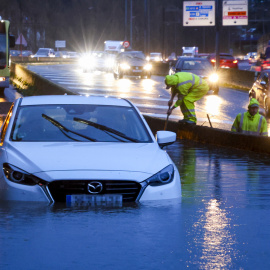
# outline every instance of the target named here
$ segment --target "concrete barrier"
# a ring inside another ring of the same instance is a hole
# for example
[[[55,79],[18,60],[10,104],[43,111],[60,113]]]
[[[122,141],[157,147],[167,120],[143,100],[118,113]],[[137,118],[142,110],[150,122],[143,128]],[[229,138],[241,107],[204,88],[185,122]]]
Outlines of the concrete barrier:
[[[17,56],[15,57],[11,57],[11,61],[15,63],[46,63],[57,64],[74,63],[78,62],[78,59],[74,58],[69,58],[51,57],[21,57]]]
[[[208,144],[218,145],[221,146],[246,150],[261,153],[265,153],[270,154],[270,137],[254,136],[246,135],[223,130],[219,129],[201,126],[189,126],[191,125],[170,121],[168,121],[167,130],[172,131],[176,133],[178,139],[186,139]],[[165,120],[151,117],[145,115],[144,117],[151,129],[154,134],[159,130],[164,130]]]
[[[12,63],[11,66],[11,75],[10,77],[11,81],[15,86],[18,90],[20,92],[25,96],[40,95],[61,95],[65,94],[74,95],[74,93],[58,85],[53,83],[33,72],[29,70],[20,64]]]

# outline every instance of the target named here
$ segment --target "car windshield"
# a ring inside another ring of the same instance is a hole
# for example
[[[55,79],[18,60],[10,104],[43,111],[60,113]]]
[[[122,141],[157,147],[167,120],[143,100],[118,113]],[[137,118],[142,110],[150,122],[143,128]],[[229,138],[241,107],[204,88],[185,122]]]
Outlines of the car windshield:
[[[23,106],[18,109],[16,120],[13,126],[13,131],[10,139],[14,141],[34,142],[43,141],[43,142],[50,141],[64,142],[69,141],[80,141],[87,142],[91,141],[106,142],[152,142],[151,138],[146,128],[136,110],[132,107],[100,105],[78,104],[73,104],[69,105],[49,105],[27,106]]]
[[[182,70],[206,70],[213,69],[212,65],[206,60],[205,61],[201,60],[186,60],[182,62],[182,68],[180,67]]]
[[[37,53],[37,54],[42,55],[48,55],[49,51],[48,49],[39,49]]]
[[[140,59],[145,60],[145,55],[141,52],[138,52],[134,53],[124,53],[123,55],[124,59]]]

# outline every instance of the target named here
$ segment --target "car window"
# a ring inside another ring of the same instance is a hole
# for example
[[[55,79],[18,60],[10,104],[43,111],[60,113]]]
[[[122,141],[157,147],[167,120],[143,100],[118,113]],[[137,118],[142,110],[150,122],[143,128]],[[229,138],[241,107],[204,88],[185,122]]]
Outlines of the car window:
[[[178,65],[179,68],[183,70],[202,70],[213,69],[212,65],[206,60],[207,61],[201,60],[182,60]]]
[[[220,59],[224,59],[227,60],[225,59],[230,60],[234,60],[234,57],[231,55],[220,55]]]
[[[13,103],[9,111],[5,120],[1,129],[1,135],[0,146],[4,144],[3,143],[5,136],[6,132],[10,119],[11,115],[12,117],[12,112],[14,105]]]
[[[74,118],[78,118],[105,126],[118,131],[133,139],[143,142],[148,142],[152,141],[150,136],[140,117],[134,108],[130,107],[92,105],[76,104],[71,105],[53,105],[31,106],[23,106],[19,108],[16,117],[16,121],[13,126],[13,131],[11,135],[11,140],[16,141],[71,141],[75,140],[80,141],[90,141],[83,137],[74,134],[74,132],[91,138],[100,142],[119,142],[119,136],[114,136],[95,127],[74,120]],[[60,127],[54,124],[45,117],[48,117],[56,121],[61,125],[70,130],[72,132],[66,132]]]

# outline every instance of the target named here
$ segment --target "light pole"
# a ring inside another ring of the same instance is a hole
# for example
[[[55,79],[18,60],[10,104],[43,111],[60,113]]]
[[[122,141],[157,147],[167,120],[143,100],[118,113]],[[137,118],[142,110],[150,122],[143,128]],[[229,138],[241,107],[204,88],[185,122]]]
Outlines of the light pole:
[[[130,45],[132,49],[132,26],[133,14],[132,5],[133,7],[133,2],[134,1],[130,0]]]

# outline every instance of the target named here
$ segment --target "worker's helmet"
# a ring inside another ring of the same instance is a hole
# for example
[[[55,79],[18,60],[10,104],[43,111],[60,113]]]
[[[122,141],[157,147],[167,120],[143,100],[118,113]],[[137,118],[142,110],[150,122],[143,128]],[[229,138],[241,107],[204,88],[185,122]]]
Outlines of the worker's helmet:
[[[173,75],[167,75],[165,78],[166,89],[170,89],[172,86],[176,86],[178,82],[178,80],[177,76]]]
[[[249,107],[248,105],[249,109],[251,107],[259,107],[259,101],[258,103],[257,99],[253,98],[250,100]]]

